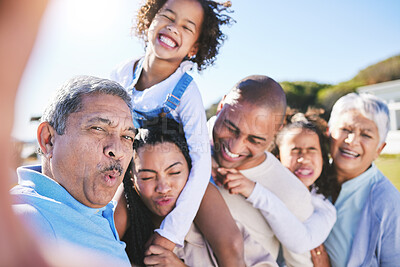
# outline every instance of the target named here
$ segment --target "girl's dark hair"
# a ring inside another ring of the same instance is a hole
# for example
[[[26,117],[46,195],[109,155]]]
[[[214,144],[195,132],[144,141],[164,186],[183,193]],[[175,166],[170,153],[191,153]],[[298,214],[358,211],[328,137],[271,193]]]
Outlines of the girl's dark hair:
[[[270,152],[279,158],[279,148],[286,134],[293,129],[302,129],[309,130],[317,134],[321,150],[323,163],[322,172],[315,182],[314,185],[318,193],[322,194],[326,197],[335,197],[338,190],[338,184],[336,180],[336,176],[334,170],[329,161],[329,139],[327,133],[327,122],[319,116],[324,112],[320,109],[309,109],[305,114],[301,113],[297,113],[289,108],[287,112],[284,126],[276,136],[273,148]]]
[[[192,58],[185,58],[185,60],[189,60],[197,64],[197,68],[199,72],[214,63],[219,52],[221,46],[227,37],[220,29],[220,25],[232,25],[235,21],[230,16],[222,13],[222,12],[233,13],[230,9],[231,3],[230,1],[219,3],[209,0],[197,0],[202,6],[204,13],[203,21],[200,35],[198,41],[198,53]],[[134,28],[136,35],[140,38],[146,41],[147,30],[148,30],[153,19],[158,12],[167,1],[168,0],[146,0],[139,10],[137,16],[137,22]]]
[[[126,251],[131,262],[133,264],[140,266],[144,266],[143,262],[145,249],[145,244],[154,232],[155,227],[151,219],[151,212],[143,203],[134,186],[132,169],[133,167],[133,162],[132,160],[123,180],[125,195],[127,202],[129,226],[125,234],[121,239],[126,243]],[[135,138],[133,146],[134,150],[134,156],[137,155],[138,149],[147,145],[154,145],[167,142],[175,144],[179,148],[186,160],[190,171],[191,167],[191,159],[189,153],[189,149],[184,134],[182,125],[171,119],[164,118],[160,118],[156,124],[149,125],[144,128],[140,128]]]

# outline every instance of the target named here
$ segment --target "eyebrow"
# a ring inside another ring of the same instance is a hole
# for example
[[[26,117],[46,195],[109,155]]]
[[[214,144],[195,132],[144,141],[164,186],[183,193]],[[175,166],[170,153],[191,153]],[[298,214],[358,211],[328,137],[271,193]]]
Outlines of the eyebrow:
[[[373,133],[373,129],[367,128],[363,128],[365,129],[361,129],[361,130]]]
[[[140,169],[139,168],[138,173],[142,172],[146,172],[157,173],[155,170],[149,169]],[[183,164],[180,162],[176,162],[172,164],[165,169],[166,170],[167,170],[179,164]]]
[[[235,130],[240,132],[240,130],[234,123],[227,119],[225,119],[225,122],[228,123],[231,127],[235,128]],[[263,140],[261,141],[266,141],[266,138],[265,138],[258,136],[249,134],[250,137],[256,139]]]
[[[188,19],[186,19],[187,22],[193,25],[194,25],[195,28],[197,28],[196,24],[192,21]],[[177,14],[172,10],[167,8],[167,9],[164,10],[174,14],[175,15]]]
[[[99,117],[95,117],[90,119],[86,122],[89,123],[97,123],[99,122],[104,124],[111,125],[111,120],[105,118]]]
[[[111,126],[112,124],[111,120],[110,120],[106,118],[99,117],[95,117],[90,119],[87,121],[87,124],[100,123],[102,123]],[[132,132],[134,134],[136,134],[136,129],[133,127],[127,127],[127,129],[125,130]]]

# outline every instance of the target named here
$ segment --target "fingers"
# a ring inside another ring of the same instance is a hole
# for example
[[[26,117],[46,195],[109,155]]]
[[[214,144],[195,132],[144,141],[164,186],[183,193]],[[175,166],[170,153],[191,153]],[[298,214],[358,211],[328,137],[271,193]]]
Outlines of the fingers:
[[[148,248],[147,252],[151,254],[145,256],[144,261],[145,265],[148,266],[175,266],[173,267],[180,266],[185,266],[181,260],[171,251],[162,247],[162,246],[155,245],[152,245]]]
[[[145,256],[147,256],[153,254],[149,249],[150,246],[153,245],[159,246],[170,251],[171,251],[174,249],[175,245],[175,243],[174,243],[158,234],[159,233],[154,233],[146,243],[145,246],[147,249],[145,252]]]
[[[329,257],[323,245],[321,245],[316,248],[310,251],[311,253],[312,260],[315,267],[331,267]]]
[[[223,185],[231,194],[240,194],[247,198],[251,195],[255,186],[255,182],[252,181],[246,177],[241,173],[235,169],[229,169],[219,168],[218,171],[225,174],[225,177]]]

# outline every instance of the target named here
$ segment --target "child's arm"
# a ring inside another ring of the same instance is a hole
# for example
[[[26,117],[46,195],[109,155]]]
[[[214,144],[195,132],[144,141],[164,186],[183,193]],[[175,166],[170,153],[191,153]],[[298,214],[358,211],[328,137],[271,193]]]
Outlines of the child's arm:
[[[200,230],[209,243],[217,258],[219,266],[244,266],[244,252],[242,235],[230,213],[228,208],[224,200],[215,185],[209,184],[207,188],[194,222]]]
[[[255,184],[238,171],[234,169],[225,169],[221,168],[217,170],[225,176],[224,185],[231,193],[240,194],[244,196],[255,208],[259,209],[268,222],[276,236],[282,244],[294,253],[303,253],[316,247],[324,242],[333,226],[336,220],[336,209],[328,200],[324,199],[322,195],[312,195],[312,203],[315,209],[313,213],[306,221],[302,222],[294,215],[288,209],[284,203],[273,193],[258,183]]]
[[[184,238],[188,232],[199,207],[210,178],[211,170],[211,162],[210,143],[206,123],[206,118],[204,108],[201,99],[201,95],[193,81],[186,90],[182,97],[179,105],[173,114],[174,116],[178,114],[183,127],[188,144],[192,161],[192,168],[188,180],[177,201],[176,206],[166,217],[163,221],[159,229],[156,230],[157,233],[178,245],[183,247]]]

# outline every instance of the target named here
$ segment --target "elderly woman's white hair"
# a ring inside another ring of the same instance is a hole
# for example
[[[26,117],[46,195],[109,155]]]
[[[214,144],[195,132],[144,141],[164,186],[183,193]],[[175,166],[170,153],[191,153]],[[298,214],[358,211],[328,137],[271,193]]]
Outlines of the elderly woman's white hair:
[[[336,124],[338,119],[340,115],[348,111],[355,110],[359,112],[364,116],[374,122],[378,129],[380,140],[380,145],[384,143],[386,139],[387,134],[390,128],[389,114],[389,110],[386,104],[382,100],[375,96],[371,94],[364,93],[360,94],[354,93],[350,93],[337,100],[332,109],[330,119],[328,123],[330,128]]]

